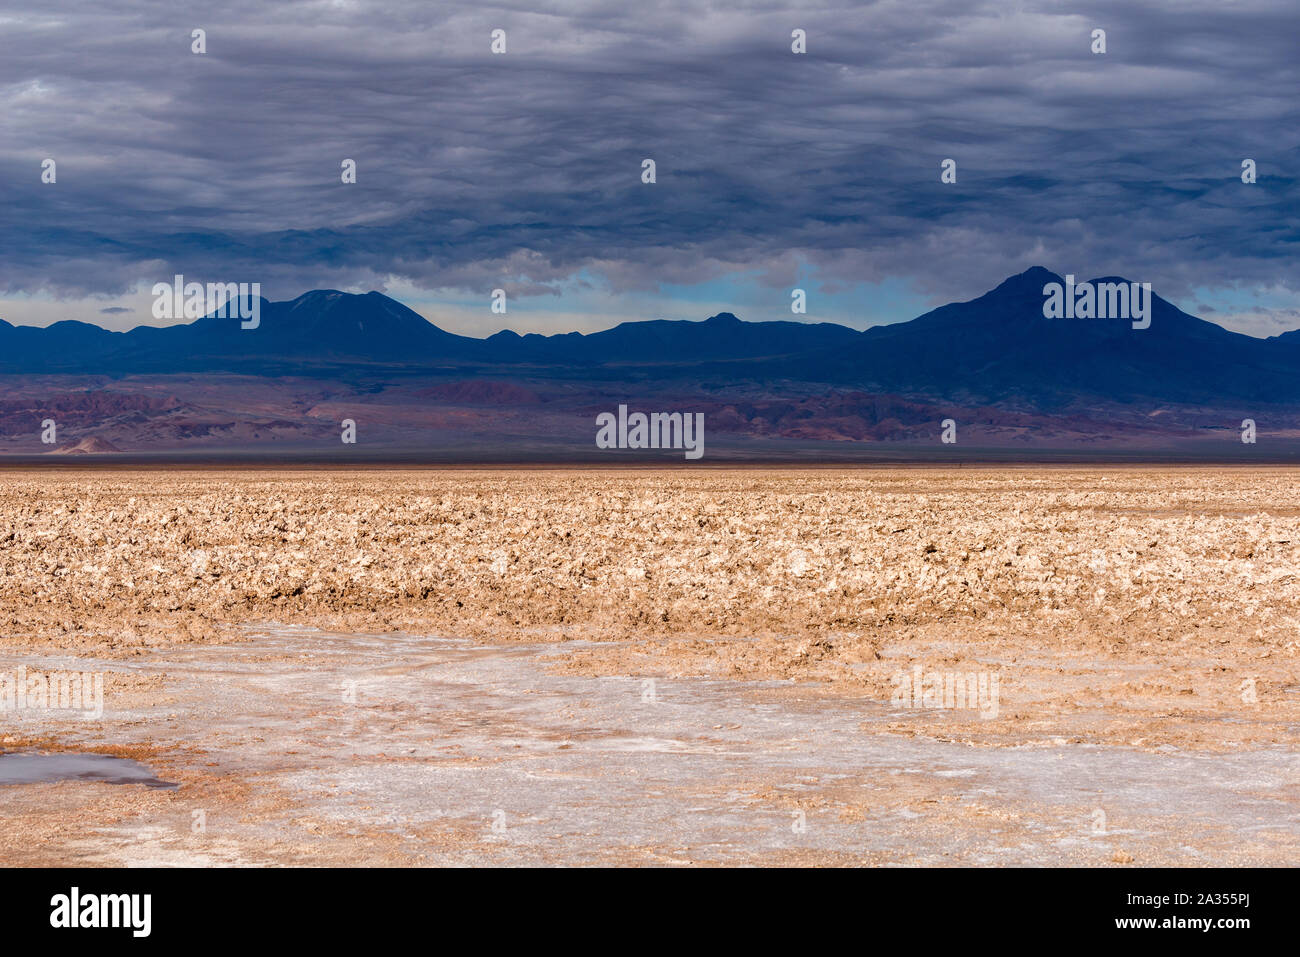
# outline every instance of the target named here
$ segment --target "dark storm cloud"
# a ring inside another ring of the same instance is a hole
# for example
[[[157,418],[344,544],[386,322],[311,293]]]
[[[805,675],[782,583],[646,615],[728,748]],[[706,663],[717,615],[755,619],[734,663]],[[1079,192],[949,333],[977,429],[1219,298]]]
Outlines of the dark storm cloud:
[[[320,286],[377,286],[395,276],[425,287],[541,293],[580,273],[619,291],[704,281],[744,269],[775,285],[792,284],[803,261],[833,284],[901,277],[938,296],[967,296],[1032,263],[1087,276],[1119,272],[1173,294],[1201,286],[1294,284],[1299,204],[1296,39],[1300,16],[1293,2],[1035,3],[625,3],[548,4],[536,1],[493,5],[306,3],[289,4],[53,3],[0,15],[0,190],[0,285],[12,292],[113,293],[179,272],[201,279],[260,280],[273,298]],[[808,55],[790,54],[790,30],[808,31]],[[958,184],[939,184],[940,161],[957,159]],[[1243,186],[1240,161],[1257,159],[1260,183]],[[338,182],[343,158],[358,161],[358,184]],[[56,186],[38,182],[43,158],[58,161]],[[207,55],[190,54],[192,28],[207,30]],[[658,184],[641,185],[642,158],[657,160]],[[1090,31],[1106,29],[1108,53],[1090,54]],[[492,29],[507,30],[508,53],[489,53]]]

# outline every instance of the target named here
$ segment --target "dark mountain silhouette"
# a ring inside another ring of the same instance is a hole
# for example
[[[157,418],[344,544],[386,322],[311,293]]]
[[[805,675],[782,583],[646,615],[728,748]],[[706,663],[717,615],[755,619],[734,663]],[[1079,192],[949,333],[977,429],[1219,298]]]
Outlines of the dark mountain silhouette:
[[[1010,278],[979,299],[946,305],[909,322],[869,329],[850,347],[807,354],[780,371],[785,375],[882,390],[996,401],[1020,400],[1038,406],[1089,395],[1122,402],[1145,401],[1212,404],[1226,400],[1275,403],[1300,402],[1300,354],[1271,342],[1236,333],[1185,313],[1153,293],[1150,328],[1134,329],[1128,319],[1045,319],[1043,286],[1062,278],[1037,266]],[[1124,282],[1120,277],[1103,277],[1090,282]]]
[[[161,328],[139,327],[124,334],[101,355],[99,372],[193,372],[236,371],[274,373],[358,363],[402,364],[413,360],[467,357],[482,347],[482,342],[444,332],[404,305],[375,291],[360,296],[331,290],[315,290],[285,303],[261,300],[259,324],[255,329],[242,329],[238,318],[205,317],[191,324]]]
[[[730,313],[721,313],[702,322],[659,320],[623,323],[611,329],[586,336],[577,333],[555,336],[530,335],[519,338],[512,356],[529,360],[558,363],[586,362],[652,364],[745,359],[792,355],[815,349],[842,346],[858,341],[862,333],[840,325],[828,323],[815,324],[785,321],[746,323]],[[488,341],[504,345],[502,332]]]
[[[359,373],[399,376],[420,372],[458,371],[475,375],[579,380],[678,381],[724,386],[742,381],[765,384],[800,383],[1051,410],[1093,400],[1122,403],[1300,403],[1300,331],[1265,340],[1234,333],[1185,313],[1154,295],[1150,329],[1133,329],[1128,319],[1048,319],[1043,316],[1044,284],[1063,280],[1046,269],[1034,266],[974,300],[946,305],[915,319],[861,332],[830,323],[744,322],[727,312],[703,321],[631,321],[596,334],[523,335],[503,331],[483,340],[447,333],[399,303],[377,292],[358,295],[320,289],[286,302],[261,301],[260,327],[241,330],[239,319],[210,316],[185,325],[111,332],[80,322],[61,322],[44,329],[0,324],[0,372],[11,374],[192,374],[227,373],[331,377]]]

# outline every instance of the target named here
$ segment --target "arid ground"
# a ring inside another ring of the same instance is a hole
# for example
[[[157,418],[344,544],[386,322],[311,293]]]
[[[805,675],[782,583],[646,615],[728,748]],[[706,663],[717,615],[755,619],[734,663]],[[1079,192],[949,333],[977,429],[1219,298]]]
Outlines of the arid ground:
[[[93,752],[135,759],[176,788],[70,779],[7,784],[0,754],[0,864],[1114,864],[1293,864],[1300,860],[1300,468],[1010,468],[986,469],[340,471],[39,469],[0,472],[0,673],[91,672],[105,676],[102,717],[33,707],[0,709],[0,747],[10,754]],[[980,687],[979,702],[954,698],[954,687]],[[914,679],[926,694],[899,698]]]

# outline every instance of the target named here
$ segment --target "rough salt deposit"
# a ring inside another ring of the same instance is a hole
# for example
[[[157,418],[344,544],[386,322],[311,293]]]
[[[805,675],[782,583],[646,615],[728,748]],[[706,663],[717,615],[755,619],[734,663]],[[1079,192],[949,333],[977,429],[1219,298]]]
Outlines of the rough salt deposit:
[[[176,790],[69,780],[0,788],[15,834],[47,835],[43,861],[466,861],[930,861],[1005,862],[1239,862],[1293,859],[1299,840],[1294,753],[1299,707],[1300,471],[1283,469],[871,469],[867,470],[7,471],[0,486],[0,671],[102,673],[104,715],[7,708],[0,682],[0,749],[30,752],[98,752],[138,760]],[[183,828],[196,809],[238,824],[205,845]],[[495,810],[533,822],[508,842],[490,828]],[[781,838],[798,810],[823,829],[807,841]],[[362,690],[344,711],[338,689],[352,680]],[[429,817],[426,785],[438,787],[440,816]],[[549,843],[547,827],[583,839]]]

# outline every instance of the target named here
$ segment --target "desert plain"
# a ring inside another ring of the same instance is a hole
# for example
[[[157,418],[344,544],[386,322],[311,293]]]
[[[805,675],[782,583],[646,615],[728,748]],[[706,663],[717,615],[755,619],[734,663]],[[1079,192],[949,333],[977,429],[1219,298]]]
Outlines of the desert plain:
[[[356,865],[589,864],[670,865],[1192,865],[1293,864],[1300,860],[1300,572],[1300,468],[1028,467],[987,468],[361,470],[18,468],[0,472],[0,674],[90,672],[103,677],[103,713],[0,705],[0,864]],[[53,775],[47,781],[5,777],[5,756],[96,754],[129,760],[174,787]]]

